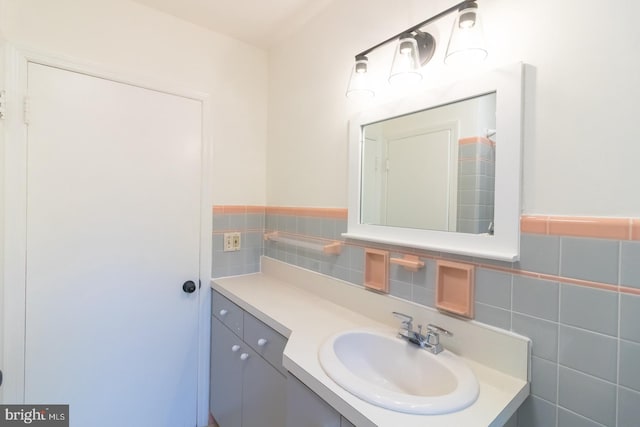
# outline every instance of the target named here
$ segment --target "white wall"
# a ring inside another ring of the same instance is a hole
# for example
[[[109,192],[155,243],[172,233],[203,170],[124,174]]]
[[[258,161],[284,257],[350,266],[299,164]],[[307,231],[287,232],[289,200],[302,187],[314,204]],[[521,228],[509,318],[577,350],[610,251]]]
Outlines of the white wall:
[[[262,205],[266,202],[264,185],[267,114],[267,52],[230,38],[206,30],[127,0],[1,0],[3,13],[0,19],[0,31],[8,41],[53,55],[59,55],[101,65],[110,70],[159,82],[165,82],[185,88],[210,93],[212,100],[213,115],[214,177],[213,198],[214,204],[251,204]]]
[[[626,0],[612,2],[500,0],[480,0],[490,55],[483,67],[488,68],[517,61],[529,63],[536,67],[532,86],[527,89],[526,108],[530,121],[526,123],[524,153],[524,213],[536,214],[616,216],[640,216],[640,198],[636,197],[640,171],[636,165],[640,150],[635,127],[637,102],[640,97],[640,56],[635,54],[640,43],[640,34],[634,20],[640,13],[640,1]],[[452,0],[423,1],[348,0],[334,2],[300,32],[270,51],[269,76],[269,144],[267,152],[267,200],[270,205],[347,206],[347,121],[361,106],[343,96],[355,54],[456,3]],[[442,61],[452,17],[435,26],[439,45],[428,71],[425,87],[440,84],[450,76]],[[390,48],[369,55],[372,68],[377,61],[386,74],[391,64]],[[374,104],[387,101],[393,96],[385,92]]]

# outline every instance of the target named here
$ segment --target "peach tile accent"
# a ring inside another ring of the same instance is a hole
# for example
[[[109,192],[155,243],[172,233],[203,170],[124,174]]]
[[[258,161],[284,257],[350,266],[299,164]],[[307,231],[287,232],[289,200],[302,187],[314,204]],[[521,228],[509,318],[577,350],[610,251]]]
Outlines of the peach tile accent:
[[[265,209],[268,214],[301,216],[325,218],[347,219],[348,212],[346,208],[326,208],[304,207],[286,207],[268,206]]]
[[[246,213],[251,214],[265,214],[266,211],[264,206],[246,206]]]
[[[561,277],[552,275],[540,274],[537,276],[541,279],[551,281],[555,281],[593,288],[603,290],[618,292],[620,287],[617,285],[590,281],[581,279],[577,279],[568,277]]]
[[[632,219],[631,232],[631,239],[634,240],[640,240],[640,218],[634,218]]]
[[[436,307],[440,310],[466,317],[472,319],[474,316],[474,266],[469,264],[440,260],[437,262],[436,295]]]
[[[242,214],[246,213],[246,206],[244,205],[224,205],[223,208],[225,214]]]
[[[549,234],[557,235],[602,238],[622,240],[628,240],[632,237],[630,235],[631,227],[631,219],[627,218],[605,218],[583,217],[549,217]]]
[[[389,252],[370,248],[365,248],[364,286],[368,289],[386,293],[389,293],[388,272],[388,266]]]
[[[264,213],[274,214],[326,218],[347,219],[348,211],[346,208],[326,208],[304,207],[282,207],[274,206],[234,205],[214,205],[212,211],[216,214],[232,214],[251,213],[266,214]]]
[[[265,214],[265,206],[241,205],[213,205],[213,214],[237,214],[252,213]]]
[[[523,215],[521,218],[521,232],[540,234],[548,234],[548,217],[544,216],[527,216]]]
[[[390,263],[399,265],[403,267],[409,271],[416,272],[420,269],[424,267],[424,262],[420,260],[418,256],[406,254],[401,258],[390,258]]]
[[[523,215],[521,218],[521,231],[528,233],[568,236],[600,238],[622,240],[640,240],[640,219],[636,218],[585,217]]]
[[[619,288],[620,292],[623,293],[640,296],[640,289],[636,288],[622,287]]]
[[[324,245],[322,252],[326,255],[338,255],[341,253],[342,247],[342,242],[336,241]]]
[[[492,140],[485,137],[475,136],[474,137],[470,137],[462,138],[458,140],[459,145],[471,144],[478,143],[485,144],[491,146],[495,146],[495,142]]]
[[[300,234],[275,231],[273,232],[266,233],[262,236],[265,241],[270,240],[277,242],[283,242],[290,245],[297,246],[319,251],[326,255],[338,255],[341,253],[343,242],[339,241],[329,240],[322,238],[308,236]]]

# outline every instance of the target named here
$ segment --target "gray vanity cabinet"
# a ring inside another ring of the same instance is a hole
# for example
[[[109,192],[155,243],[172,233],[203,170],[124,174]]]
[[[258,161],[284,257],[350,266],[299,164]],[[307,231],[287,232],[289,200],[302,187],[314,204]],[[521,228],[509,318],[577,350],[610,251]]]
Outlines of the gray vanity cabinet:
[[[320,397],[290,373],[287,379],[287,408],[286,427],[356,427],[351,423]]]
[[[212,317],[212,339],[211,356],[210,409],[221,427],[242,427],[242,397],[243,371],[242,361],[239,357],[241,349],[244,343],[216,318]]]
[[[341,422],[341,427],[355,427],[355,425],[348,421],[346,418],[342,417]]]
[[[225,297],[214,290],[212,296],[212,306],[210,380],[210,409],[220,427],[355,427],[327,403],[291,374],[282,367],[282,357],[286,341],[284,337]]]
[[[244,368],[243,382],[242,419],[242,427],[264,427],[268,426],[279,427],[284,426],[285,414],[285,395],[286,378],[252,350]]]
[[[286,341],[284,338],[219,294],[214,291],[212,305],[213,311],[211,335],[211,349],[210,408],[220,427],[283,427],[285,422],[286,377],[282,372],[282,350]],[[279,369],[270,363],[279,363]],[[262,356],[253,349],[261,350]]]

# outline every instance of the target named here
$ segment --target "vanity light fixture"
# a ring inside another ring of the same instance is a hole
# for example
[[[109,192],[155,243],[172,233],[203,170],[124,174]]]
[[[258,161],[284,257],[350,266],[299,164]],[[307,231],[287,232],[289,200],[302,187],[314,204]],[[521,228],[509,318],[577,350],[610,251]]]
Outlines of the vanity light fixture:
[[[445,56],[445,63],[449,65],[461,65],[478,63],[485,59],[487,55],[480,18],[477,12],[478,5],[475,1],[467,4],[460,9],[453,26],[451,35]]]
[[[419,82],[422,78],[421,68],[431,60],[435,51],[436,39],[429,33],[421,31],[422,27],[454,12],[458,12],[452,31],[445,55],[445,64],[469,63],[467,61],[476,62],[484,59],[487,55],[479,17],[477,0],[465,0],[368,49],[356,55],[355,61],[346,95],[350,98],[363,95],[370,97],[374,95],[369,76],[367,55],[382,46],[397,40],[397,43],[389,77],[390,84],[395,87],[405,87]]]
[[[356,56],[356,61],[352,71],[346,95],[349,98],[369,98],[374,96],[374,92],[371,86],[368,71],[368,58],[364,55]]]
[[[435,50],[435,39],[428,33],[418,32],[416,33],[406,33],[400,37],[396,48],[389,78],[391,85],[395,87],[405,87],[413,85],[422,79],[421,66],[429,61]],[[417,41],[420,40],[420,45]]]

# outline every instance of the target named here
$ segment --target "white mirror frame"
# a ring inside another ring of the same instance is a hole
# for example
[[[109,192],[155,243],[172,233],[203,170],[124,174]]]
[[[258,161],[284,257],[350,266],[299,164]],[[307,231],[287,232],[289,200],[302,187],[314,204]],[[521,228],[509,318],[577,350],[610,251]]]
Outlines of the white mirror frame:
[[[347,238],[444,252],[507,261],[519,260],[521,197],[521,177],[523,124],[524,63],[515,63],[441,87],[429,90],[358,114],[349,124],[349,154],[348,227],[343,236]],[[499,136],[496,152],[495,177],[494,235],[474,234],[361,224],[361,167],[363,126],[379,121],[439,106],[485,94],[496,91],[496,128]]]

